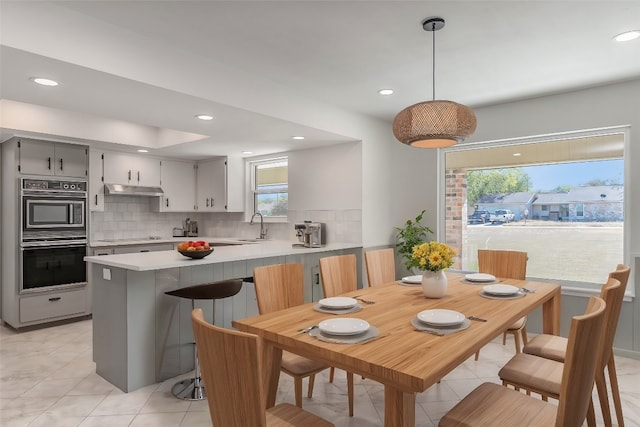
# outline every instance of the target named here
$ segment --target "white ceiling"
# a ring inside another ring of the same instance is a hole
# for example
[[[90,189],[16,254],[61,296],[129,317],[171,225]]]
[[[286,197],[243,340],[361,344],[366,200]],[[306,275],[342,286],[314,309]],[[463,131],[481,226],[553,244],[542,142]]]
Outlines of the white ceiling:
[[[365,115],[391,123],[395,114],[408,105],[431,98],[431,34],[422,30],[421,22],[427,17],[441,16],[447,21],[444,29],[436,33],[436,98],[452,100],[476,107],[626,80],[640,78],[640,40],[624,43],[613,42],[612,36],[631,29],[640,29],[640,1],[206,1],[85,1],[31,2],[3,0],[0,4],[1,79],[0,94],[7,112],[17,102],[43,107],[60,120],[72,113],[96,122],[120,122],[155,130],[160,137],[143,141],[99,134],[95,128],[75,135],[72,130],[31,128],[37,134],[149,147],[156,154],[197,158],[253,150],[253,155],[358,140],[360,135],[348,135],[341,123]],[[40,88],[29,81],[35,74],[53,78],[63,83],[55,88]],[[29,130],[26,125],[4,120],[2,138]],[[217,118],[209,123],[195,120],[195,113],[210,112]],[[393,88],[396,94],[386,98],[375,93],[382,88]],[[302,134],[306,141],[293,141],[290,136]]]

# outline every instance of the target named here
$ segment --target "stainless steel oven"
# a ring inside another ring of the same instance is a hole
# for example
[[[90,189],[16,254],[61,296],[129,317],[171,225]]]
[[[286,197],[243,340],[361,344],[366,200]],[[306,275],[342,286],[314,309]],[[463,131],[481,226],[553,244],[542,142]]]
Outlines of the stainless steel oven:
[[[83,286],[87,284],[86,264],[84,258],[87,252],[87,229],[86,218],[87,182],[82,180],[53,180],[30,178],[24,178],[20,180],[21,185],[20,198],[21,235],[20,252],[20,293],[44,291],[53,288]]]

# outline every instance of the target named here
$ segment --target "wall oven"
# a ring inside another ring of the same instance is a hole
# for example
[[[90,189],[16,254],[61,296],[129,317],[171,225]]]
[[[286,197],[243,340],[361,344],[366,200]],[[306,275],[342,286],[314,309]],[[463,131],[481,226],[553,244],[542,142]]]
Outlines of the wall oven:
[[[86,265],[84,258],[87,252],[87,227],[86,220],[87,182],[79,180],[55,180],[24,178],[21,180],[20,203],[21,210],[20,277],[20,293],[48,291],[52,288],[83,286],[87,283]]]

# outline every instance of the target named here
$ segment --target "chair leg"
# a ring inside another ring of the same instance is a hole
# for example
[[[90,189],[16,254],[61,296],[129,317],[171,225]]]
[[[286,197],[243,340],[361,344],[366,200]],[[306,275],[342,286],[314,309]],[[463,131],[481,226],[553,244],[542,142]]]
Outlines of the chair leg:
[[[479,356],[480,352],[480,350],[478,350],[475,354],[475,361],[478,361]]]
[[[516,352],[516,354],[522,353],[521,352],[520,337],[519,332],[520,331],[514,331],[513,336],[514,336],[514,340]]]
[[[315,379],[315,374],[311,374],[309,377],[308,392],[308,398],[312,398],[314,385]]]
[[[595,381],[597,389],[603,417],[604,425],[608,427],[612,425],[612,421],[610,412],[610,408],[608,399],[608,395],[604,371],[598,371],[595,376]]]
[[[503,346],[506,345],[506,338],[507,332],[505,332],[507,331],[503,332]]]
[[[347,376],[348,396],[349,415],[351,418],[354,414],[354,377],[353,373],[349,372],[347,372]]]
[[[526,330],[526,326],[523,326],[521,330],[521,331],[523,346],[526,346],[528,343],[528,339]]]
[[[294,380],[295,399],[295,403],[297,407],[302,408],[302,378],[300,377],[295,377]]]
[[[608,362],[607,367],[609,374],[609,376],[616,415],[619,427],[624,427],[624,420],[622,410],[620,395],[615,364],[613,353]]]
[[[333,367],[330,368],[329,381],[331,383],[333,383],[334,378],[335,368]]]
[[[588,427],[596,427],[595,411],[594,408],[593,402],[593,398],[591,398],[589,403],[588,410],[586,418],[587,424]]]

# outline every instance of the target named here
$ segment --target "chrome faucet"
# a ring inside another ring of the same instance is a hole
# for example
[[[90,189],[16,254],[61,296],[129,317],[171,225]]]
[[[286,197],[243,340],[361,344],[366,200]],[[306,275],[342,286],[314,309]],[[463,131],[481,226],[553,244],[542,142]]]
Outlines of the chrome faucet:
[[[254,219],[256,215],[260,216],[260,235],[259,239],[266,239],[267,231],[264,227],[263,215],[260,212],[256,211],[252,216],[250,221],[250,225],[254,225]]]

